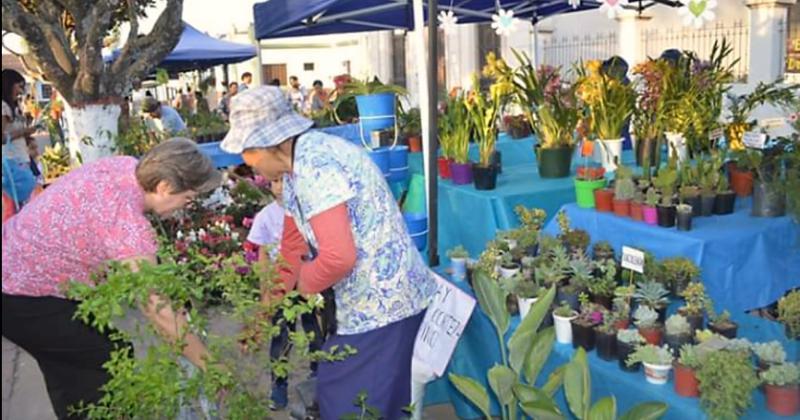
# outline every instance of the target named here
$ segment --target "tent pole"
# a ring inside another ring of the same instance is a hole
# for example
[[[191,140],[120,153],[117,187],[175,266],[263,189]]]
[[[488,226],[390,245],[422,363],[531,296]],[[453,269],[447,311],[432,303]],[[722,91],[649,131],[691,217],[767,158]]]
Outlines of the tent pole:
[[[437,165],[438,135],[438,39],[437,17],[438,0],[428,0],[428,64],[427,68],[428,74],[428,126],[427,151],[429,158],[427,163],[429,176],[427,180],[429,193],[428,208],[429,215],[428,222],[429,229],[428,242],[428,259],[431,266],[439,266],[438,243],[438,182]]]
[[[421,134],[423,146],[423,169],[425,180],[425,193],[428,216],[430,216],[430,210],[431,206],[429,182],[428,181],[431,177],[436,178],[436,174],[430,172],[430,167],[429,162],[432,155],[430,151],[428,138],[429,134],[429,112],[428,103],[429,93],[427,57],[425,46],[425,42],[424,31],[425,29],[423,0],[413,0],[412,4],[413,8],[414,30],[411,34],[416,67],[418,96],[418,105],[420,110],[421,124]],[[429,242],[431,236],[429,230]],[[429,226],[431,225],[429,217]]]

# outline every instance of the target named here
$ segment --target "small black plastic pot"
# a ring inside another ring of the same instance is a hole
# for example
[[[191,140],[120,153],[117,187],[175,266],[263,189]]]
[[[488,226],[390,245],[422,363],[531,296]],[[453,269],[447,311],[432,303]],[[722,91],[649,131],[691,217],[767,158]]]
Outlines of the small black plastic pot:
[[[500,151],[495,151],[494,155],[493,155],[491,160],[491,164],[497,168],[497,172],[498,174],[502,174],[502,155]]]
[[[674,205],[665,207],[660,205],[657,206],[658,222],[658,226],[670,228],[675,226],[676,220],[676,208]]]
[[[474,185],[477,190],[494,190],[496,187],[497,175],[498,175],[496,166],[482,167],[478,165],[473,165],[473,179]]]
[[[618,363],[620,367],[623,371],[630,372],[638,372],[641,366],[641,363],[637,363],[631,366],[627,365],[626,361],[629,355],[635,351],[635,346],[627,343],[622,342],[617,339],[617,349]]]
[[[579,297],[577,292],[566,292],[559,288],[557,292],[557,301],[560,302],[565,301],[569,304],[572,309],[577,311],[579,308]]]
[[[658,307],[653,308],[658,314],[658,322],[662,324],[662,325],[665,323],[668,306],[667,305],[663,305]]]
[[[684,202],[692,207],[691,213],[693,217],[700,217],[702,214],[702,199],[700,195],[696,195],[685,198]]]
[[[735,203],[736,195],[734,191],[728,191],[723,193],[717,194],[715,201],[714,208],[714,214],[719,215],[728,215],[733,213]]]
[[[692,228],[692,221],[693,213],[690,209],[689,211],[677,211],[677,218],[676,216],[677,226],[678,230],[683,231],[690,231]]]
[[[716,195],[702,195],[701,198],[701,215],[705,217],[711,216],[714,212],[715,205],[716,199]]]
[[[595,332],[594,325],[586,325],[579,321],[574,320],[570,322],[572,323],[573,340],[572,344],[575,349],[581,347],[588,352],[594,349],[595,345]]]
[[[664,334],[664,341],[670,348],[673,353],[673,355],[677,357],[679,355],[679,351],[683,345],[691,343],[692,339],[690,334],[684,334],[676,335]]]
[[[612,331],[608,333],[599,331],[595,331],[595,337],[597,352],[599,357],[604,360],[609,361],[615,360],[617,356],[617,348],[616,332]]]
[[[690,335],[692,338],[695,336],[695,332],[704,328],[704,314],[690,315],[683,311],[679,311],[687,320],[690,326]]]

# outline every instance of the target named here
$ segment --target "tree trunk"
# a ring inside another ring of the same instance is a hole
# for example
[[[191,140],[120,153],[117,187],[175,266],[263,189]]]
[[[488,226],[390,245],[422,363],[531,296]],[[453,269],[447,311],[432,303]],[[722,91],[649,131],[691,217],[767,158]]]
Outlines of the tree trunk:
[[[69,136],[69,148],[73,159],[77,159],[79,152],[81,161],[85,164],[113,154],[115,145],[114,140],[118,133],[118,122],[121,111],[120,105],[114,104],[91,104],[80,107],[72,107],[67,104],[65,109]]]

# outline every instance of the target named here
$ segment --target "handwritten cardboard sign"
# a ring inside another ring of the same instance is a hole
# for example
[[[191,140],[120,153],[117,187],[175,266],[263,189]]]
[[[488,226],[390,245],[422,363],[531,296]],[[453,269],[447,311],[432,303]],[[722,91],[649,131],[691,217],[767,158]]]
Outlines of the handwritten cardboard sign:
[[[634,248],[623,246],[622,249],[623,253],[622,258],[622,267],[643,274],[644,272],[645,259],[645,255],[643,251]]]
[[[767,135],[763,133],[753,132],[746,132],[743,138],[743,142],[747,147],[757,149],[763,149],[767,139]]]

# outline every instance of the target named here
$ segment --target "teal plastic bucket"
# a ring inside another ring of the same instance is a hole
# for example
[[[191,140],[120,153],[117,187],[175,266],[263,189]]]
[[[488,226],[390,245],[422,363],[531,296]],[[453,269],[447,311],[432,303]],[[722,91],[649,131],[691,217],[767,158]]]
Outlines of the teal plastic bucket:
[[[359,123],[364,142],[371,143],[371,133],[374,131],[379,131],[395,126],[395,109],[396,95],[393,93],[382,93],[379,94],[356,96],[356,100],[359,116]]]
[[[371,158],[381,171],[385,177],[389,177],[391,173],[390,166],[390,148],[377,148],[379,149],[367,150]]]

